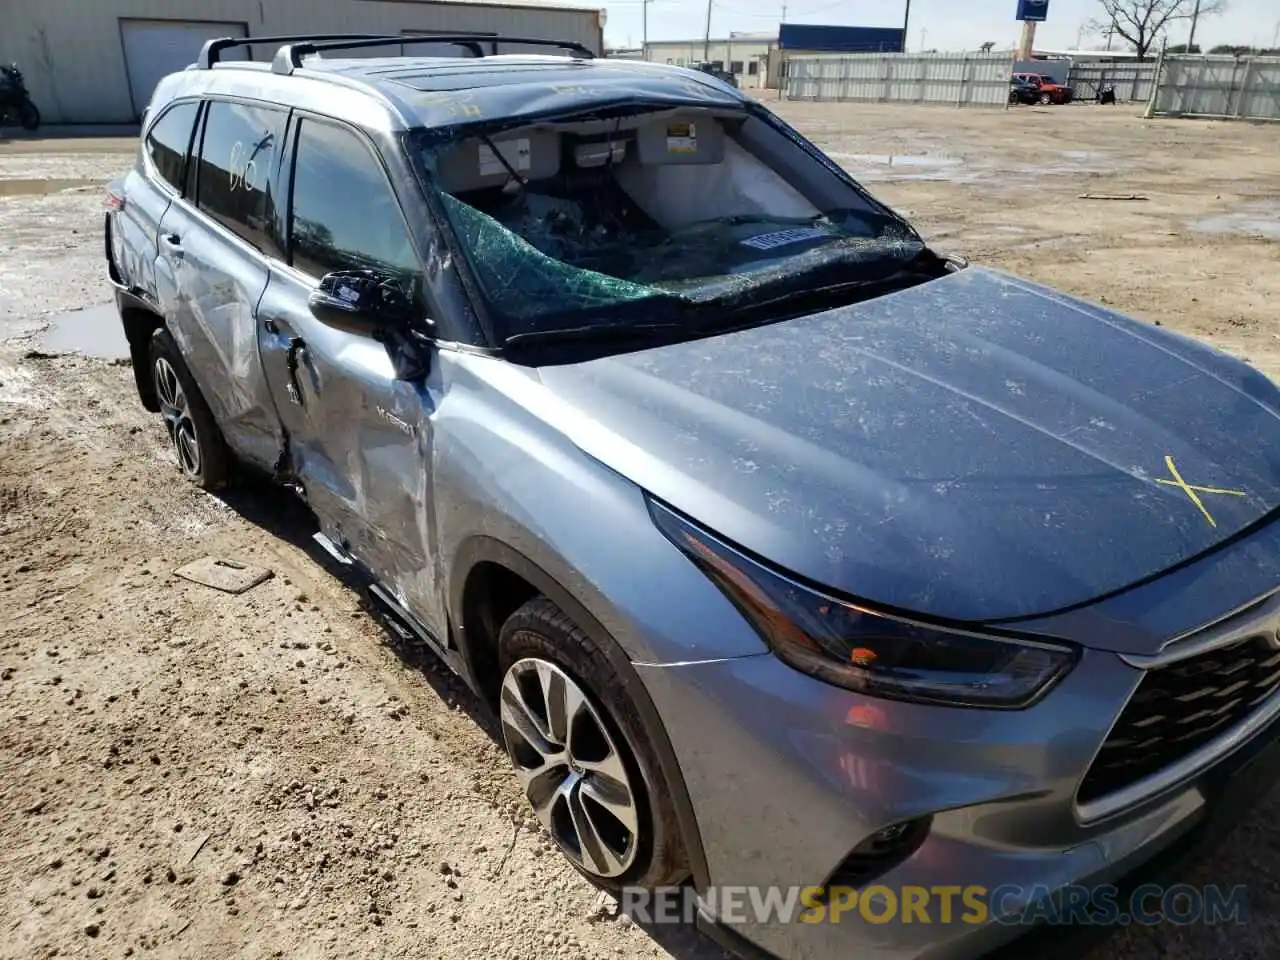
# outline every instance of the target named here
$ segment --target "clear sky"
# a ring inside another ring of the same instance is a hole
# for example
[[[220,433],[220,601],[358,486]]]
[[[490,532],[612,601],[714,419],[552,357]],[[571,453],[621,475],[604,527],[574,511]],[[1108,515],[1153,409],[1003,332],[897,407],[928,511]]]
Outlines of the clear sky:
[[[985,41],[994,41],[998,48],[1014,47],[1021,27],[1014,19],[1016,0],[912,0],[908,50],[921,49],[921,29],[926,30],[925,48],[944,50],[975,50]],[[1280,17],[1280,0],[1228,0],[1228,12],[1201,20],[1196,41],[1205,48],[1221,43],[1271,45]],[[903,0],[878,0],[862,3],[851,0],[788,0],[787,22],[900,27],[903,19]],[[725,37],[731,31],[775,31],[782,16],[782,0],[712,0],[712,35]],[[706,0],[653,0],[649,6],[649,40],[701,38],[705,30]],[[1038,26],[1037,47],[1052,49],[1074,48],[1083,23],[1102,14],[1099,0],[1050,0],[1049,21]],[[607,11],[606,42],[611,46],[639,45],[642,38],[642,0],[597,0]],[[1172,24],[1169,43],[1185,42],[1189,26],[1186,20]],[[1097,40],[1084,35],[1084,46],[1098,46]],[[595,6],[579,0],[577,6]]]

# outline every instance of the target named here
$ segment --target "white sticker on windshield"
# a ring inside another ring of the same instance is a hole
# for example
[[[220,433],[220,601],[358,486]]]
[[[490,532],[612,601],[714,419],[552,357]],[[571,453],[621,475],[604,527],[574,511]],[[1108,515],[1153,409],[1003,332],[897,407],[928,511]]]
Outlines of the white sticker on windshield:
[[[493,176],[509,173],[508,166],[517,173],[523,173],[531,170],[531,147],[529,138],[524,138],[495,144],[502,155],[500,157],[486,144],[479,145],[479,172],[481,176]]]
[[[742,245],[764,251],[809,240],[823,238],[831,236],[829,232],[815,228],[794,228],[760,235],[741,241]]]

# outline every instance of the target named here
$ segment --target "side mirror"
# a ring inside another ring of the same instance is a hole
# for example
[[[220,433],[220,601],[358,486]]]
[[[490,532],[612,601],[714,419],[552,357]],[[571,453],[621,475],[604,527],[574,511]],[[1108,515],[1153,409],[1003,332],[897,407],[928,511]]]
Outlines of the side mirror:
[[[395,278],[372,270],[333,271],[322,278],[319,286],[309,297],[309,306],[314,316],[326,325],[355,334],[381,339],[388,331],[406,326],[412,317],[412,301]]]

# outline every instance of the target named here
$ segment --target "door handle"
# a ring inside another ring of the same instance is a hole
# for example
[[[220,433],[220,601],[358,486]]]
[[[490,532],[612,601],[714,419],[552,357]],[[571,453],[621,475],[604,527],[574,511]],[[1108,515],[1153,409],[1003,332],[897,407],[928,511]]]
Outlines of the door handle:
[[[173,233],[161,235],[160,242],[164,250],[176,258],[181,258],[184,254],[180,235]]]
[[[292,335],[288,340],[288,346],[285,359],[287,374],[286,392],[291,402],[300,407],[306,407],[300,383],[298,379],[299,359],[299,354],[306,350],[306,345],[302,338]]]

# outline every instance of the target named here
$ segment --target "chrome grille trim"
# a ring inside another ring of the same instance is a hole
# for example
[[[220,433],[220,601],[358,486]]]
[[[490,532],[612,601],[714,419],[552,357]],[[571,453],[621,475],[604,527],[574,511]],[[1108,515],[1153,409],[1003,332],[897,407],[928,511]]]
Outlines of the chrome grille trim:
[[[1280,629],[1280,591],[1276,591],[1259,600],[1252,601],[1244,607],[1205,627],[1169,641],[1158,653],[1151,655],[1121,654],[1121,659],[1133,667],[1144,670],[1154,669],[1237,643],[1249,637],[1270,632],[1274,637]]]
[[[1082,824],[1103,819],[1166,791],[1208,769],[1280,717],[1280,693],[1273,681],[1280,650],[1280,590],[1238,610],[1199,630],[1170,641],[1159,653],[1147,656],[1121,655],[1122,661],[1145,672],[1097,750],[1077,788],[1076,817]],[[1250,710],[1224,730],[1162,768],[1100,796],[1081,800],[1091,775],[1106,775],[1096,769],[1115,737],[1151,731],[1153,739],[1128,745],[1132,750],[1167,748],[1181,740],[1194,740],[1197,721],[1212,725],[1217,718],[1242,708]],[[1172,709],[1162,711],[1152,707],[1151,685],[1162,682],[1171,693],[1167,701]],[[1205,659],[1205,687],[1194,687],[1195,674],[1187,672],[1196,658]],[[1225,656],[1236,646],[1255,648],[1251,663],[1249,650],[1240,650],[1240,659],[1233,663]],[[1166,668],[1182,676],[1162,677],[1160,671]],[[1148,703],[1141,702],[1145,683]],[[1175,737],[1180,727],[1190,731]],[[1250,681],[1260,694],[1248,689]]]

